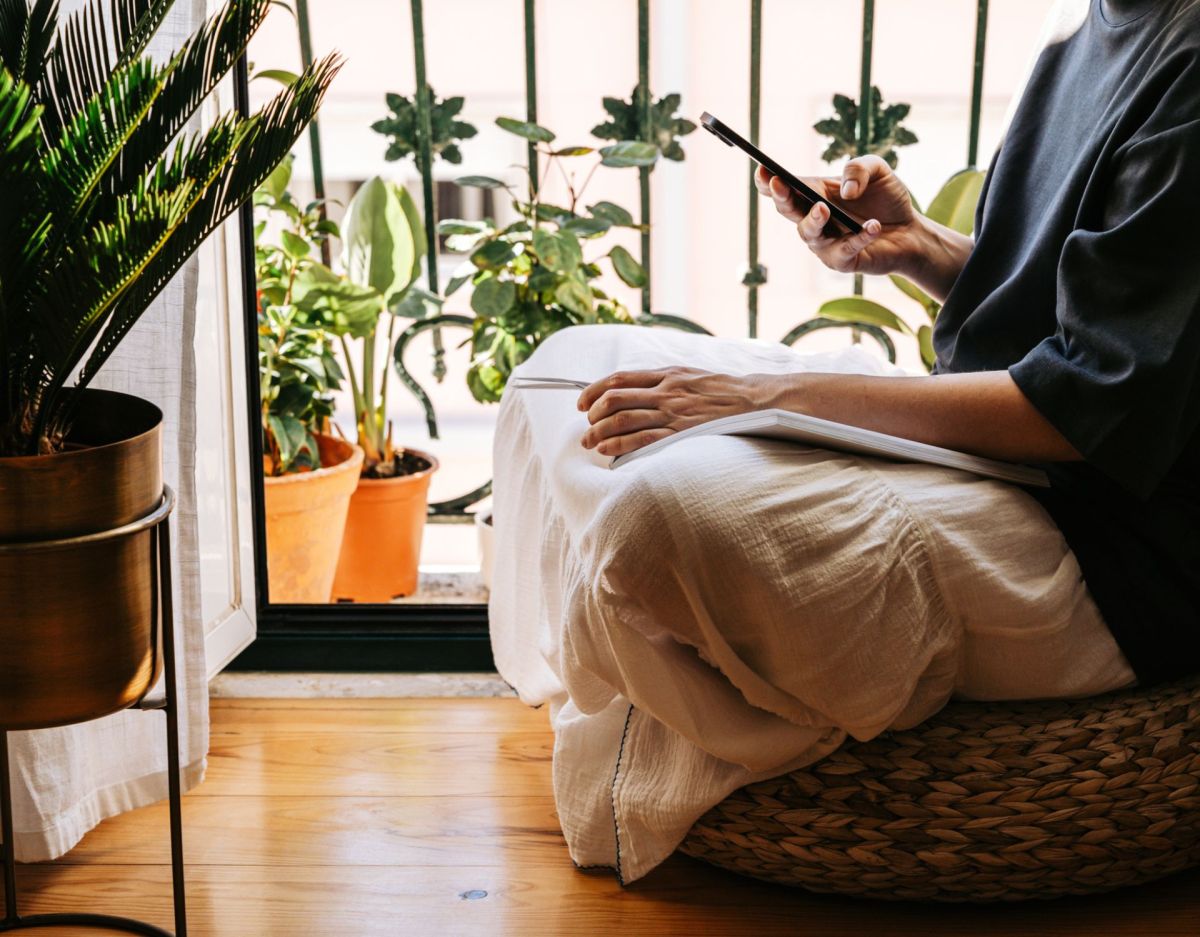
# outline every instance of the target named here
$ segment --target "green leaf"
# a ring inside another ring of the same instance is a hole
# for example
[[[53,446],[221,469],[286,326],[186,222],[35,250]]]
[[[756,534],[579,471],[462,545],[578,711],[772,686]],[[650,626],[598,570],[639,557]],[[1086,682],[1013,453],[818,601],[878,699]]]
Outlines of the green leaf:
[[[629,227],[634,225],[634,220],[632,214],[624,208],[609,201],[601,201],[589,207],[589,211],[594,217],[603,219],[615,226]]]
[[[292,175],[294,160],[294,156],[289,156],[280,163],[270,174],[259,190],[267,192],[276,200],[280,199],[286,191]]]
[[[639,141],[625,140],[600,149],[603,166],[616,168],[653,166],[657,160],[659,155],[658,147],[650,143]]]
[[[498,117],[495,122],[498,126],[507,131],[532,142],[551,143],[555,138],[555,134],[545,128],[533,123],[520,121],[506,117]]]
[[[935,317],[940,308],[940,304],[910,281],[897,275],[889,275],[891,282],[907,296],[921,304],[931,318]]]
[[[311,246],[309,242],[302,237],[290,231],[285,230],[281,232],[281,239],[282,245],[286,253],[291,257],[298,260],[307,257],[311,251]]]
[[[582,261],[582,254],[577,241],[572,236],[551,232],[544,229],[536,229],[533,234],[533,248],[542,264],[553,271],[568,273],[574,270]]]
[[[300,420],[293,416],[284,416],[268,415],[267,420],[268,428],[280,451],[280,459],[285,473],[289,470],[302,450],[308,447],[310,438],[308,430]]]
[[[386,300],[406,289],[413,279],[423,242],[414,231],[412,221],[415,216],[415,207],[409,212],[404,203],[412,200],[405,189],[376,175],[366,182],[355,194],[348,206],[342,226],[343,238],[342,260],[348,277],[355,284],[372,288]]]
[[[578,237],[589,238],[600,236],[608,231],[612,225],[607,220],[596,218],[577,217],[566,221],[562,226],[561,231]]]
[[[922,361],[926,368],[931,372],[936,362],[936,353],[933,346],[932,339],[932,328],[927,325],[923,325],[918,330],[917,336],[919,344]]]
[[[593,298],[590,290],[575,277],[568,277],[555,289],[555,298],[563,307],[589,319],[593,314]]]
[[[467,221],[455,219],[446,219],[439,222],[437,228],[438,233],[444,235],[463,235],[480,234],[489,228],[485,223],[476,221]]]
[[[470,259],[476,266],[482,269],[491,269],[502,267],[512,259],[515,253],[513,245],[505,240],[494,239],[485,242],[471,254]]]
[[[555,287],[561,275],[547,267],[539,265],[533,269],[529,276],[527,283],[530,290],[536,293],[540,293]]]
[[[298,73],[283,69],[265,69],[255,73],[250,80],[263,79],[267,79],[277,82],[285,87],[289,87],[297,81],[299,77]]]
[[[975,170],[967,169],[955,174],[942,188],[929,205],[926,214],[930,219],[947,226],[960,233],[969,235],[973,232],[975,213],[985,178],[985,173]]]
[[[583,146],[571,146],[552,151],[550,155],[557,157],[574,157],[586,155],[595,152],[595,148]]]
[[[506,184],[502,181],[493,177],[478,175],[468,175],[457,178],[455,181],[460,186],[490,189],[506,187]]]
[[[913,334],[912,329],[893,312],[880,304],[860,297],[847,297],[826,302],[818,309],[818,316],[844,322],[874,325],[895,330],[909,335]]]
[[[499,280],[494,277],[490,277],[477,284],[471,298],[471,308],[480,315],[495,318],[502,316],[512,308],[516,299],[516,284],[510,280]]]
[[[637,288],[646,287],[647,277],[645,270],[633,257],[625,247],[615,245],[609,253],[614,268],[618,275],[627,285]]]

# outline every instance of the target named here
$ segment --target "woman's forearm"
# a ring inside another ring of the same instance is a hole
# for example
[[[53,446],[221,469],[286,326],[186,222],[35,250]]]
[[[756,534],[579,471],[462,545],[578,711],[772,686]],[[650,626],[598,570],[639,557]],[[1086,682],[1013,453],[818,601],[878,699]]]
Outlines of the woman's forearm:
[[[1005,371],[918,377],[885,377],[843,374],[809,373],[752,376],[762,392],[761,406],[785,409],[985,457],[1016,462],[1076,461],[1082,458],[1078,451],[1036,410]]]
[[[901,274],[914,282],[938,302],[944,302],[966,263],[974,247],[974,239],[923,216],[917,216],[916,226],[919,245],[911,254],[913,260]]]

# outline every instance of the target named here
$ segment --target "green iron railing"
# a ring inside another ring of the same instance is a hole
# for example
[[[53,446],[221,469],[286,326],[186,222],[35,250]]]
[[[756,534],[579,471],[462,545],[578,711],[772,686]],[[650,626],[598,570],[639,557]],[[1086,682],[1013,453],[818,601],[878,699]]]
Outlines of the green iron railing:
[[[431,139],[431,103],[426,78],[426,51],[422,0],[410,0],[414,48],[418,133],[417,167],[421,175],[425,226],[428,243],[427,282],[431,293],[438,293],[438,252]],[[429,331],[433,341],[433,377],[440,382],[446,374],[443,328],[472,329],[471,316],[443,313],[416,320],[399,335],[395,357],[399,377],[423,409],[431,438],[440,438],[435,409],[428,393],[405,364],[405,354],[415,337]],[[711,335],[705,327],[684,316],[654,311],[652,298],[651,217],[650,167],[639,167],[641,242],[641,265],[647,273],[637,322]],[[747,335],[759,337],[759,289],[767,283],[767,272],[758,261],[759,202],[751,171],[748,210],[747,270],[742,281],[747,288]],[[871,87],[875,16],[875,0],[864,0],[861,36],[859,117],[856,146],[860,154],[869,151],[871,136]],[[978,159],[989,0],[978,0],[973,66],[967,166],[975,168]],[[639,139],[652,143],[650,70],[650,0],[637,0]],[[763,8],[762,0],[749,0],[750,28],[749,124],[751,141],[757,144],[760,132]],[[537,123],[536,0],[523,0],[526,120]],[[897,354],[890,336],[882,328],[819,318],[797,324],[780,339],[787,346],[810,334],[829,328],[849,328],[876,341],[892,362]],[[469,509],[491,493],[490,480],[469,493],[429,506],[431,522],[470,522]],[[324,184],[318,121],[309,124],[316,197],[323,198]],[[303,59],[312,58],[308,0],[297,0],[297,21]],[[536,144],[527,146],[531,185],[538,186],[539,166]],[[855,294],[862,293],[862,276],[855,276]]]

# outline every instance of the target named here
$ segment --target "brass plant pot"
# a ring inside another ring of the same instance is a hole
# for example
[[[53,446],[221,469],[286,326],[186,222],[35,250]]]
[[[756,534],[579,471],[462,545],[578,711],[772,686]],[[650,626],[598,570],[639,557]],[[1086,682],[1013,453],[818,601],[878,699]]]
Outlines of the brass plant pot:
[[[151,578],[155,571],[151,530],[105,541],[26,553],[0,552],[0,727],[7,730],[40,728],[89,720],[124,709],[141,699],[158,678],[161,661],[153,640]],[[161,412],[146,400],[110,391],[84,390],[66,452],[49,456],[0,458],[0,544],[29,543],[98,533],[127,525],[152,512],[162,500]]]

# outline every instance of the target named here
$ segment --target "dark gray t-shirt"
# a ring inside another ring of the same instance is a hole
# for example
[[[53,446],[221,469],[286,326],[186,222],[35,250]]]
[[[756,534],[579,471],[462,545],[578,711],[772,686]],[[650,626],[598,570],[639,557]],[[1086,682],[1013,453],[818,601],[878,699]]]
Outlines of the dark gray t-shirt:
[[[937,321],[934,338],[939,373],[1006,369],[1030,401],[1084,455],[1086,462],[1047,466],[1054,488],[1038,496],[1077,555],[1089,590],[1142,684],[1200,671],[1200,74],[1200,0],[1093,0],[1079,30],[1044,50],[989,173],[976,221],[977,242]]]

